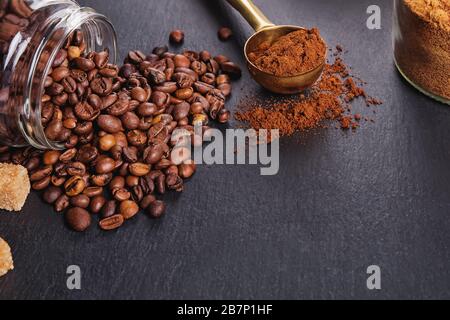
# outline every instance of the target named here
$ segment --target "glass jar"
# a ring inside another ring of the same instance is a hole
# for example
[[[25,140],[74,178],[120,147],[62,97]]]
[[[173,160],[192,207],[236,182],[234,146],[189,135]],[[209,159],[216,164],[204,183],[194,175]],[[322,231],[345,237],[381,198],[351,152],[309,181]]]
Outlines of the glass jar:
[[[5,145],[20,147],[30,145],[39,149],[62,149],[62,145],[46,138],[41,120],[41,109],[46,77],[52,69],[52,63],[60,50],[75,31],[80,30],[84,35],[85,40],[86,52],[95,51],[109,50],[111,62],[115,63],[117,54],[116,43],[116,34],[110,21],[103,15],[96,13],[93,9],[80,7],[75,1],[69,0],[0,0],[0,142]]]
[[[398,69],[405,79],[417,89],[423,93],[443,103],[450,104],[450,2],[446,0],[394,0],[394,9],[393,39],[395,62]]]

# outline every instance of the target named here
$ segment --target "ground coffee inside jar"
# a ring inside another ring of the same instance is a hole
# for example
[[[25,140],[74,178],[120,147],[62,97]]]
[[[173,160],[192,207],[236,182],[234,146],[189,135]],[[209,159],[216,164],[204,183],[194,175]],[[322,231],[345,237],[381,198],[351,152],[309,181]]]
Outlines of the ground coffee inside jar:
[[[412,82],[426,92],[450,100],[450,1],[446,0],[398,0],[396,4],[397,21],[395,39],[395,56],[397,64],[404,75]]]

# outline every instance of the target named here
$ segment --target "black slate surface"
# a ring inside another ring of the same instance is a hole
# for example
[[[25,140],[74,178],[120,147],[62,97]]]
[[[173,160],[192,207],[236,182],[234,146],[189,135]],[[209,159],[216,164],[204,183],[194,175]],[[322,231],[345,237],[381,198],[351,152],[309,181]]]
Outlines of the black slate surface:
[[[0,213],[0,235],[12,245],[16,269],[0,280],[0,299],[81,299],[118,298],[173,299],[323,299],[450,298],[450,189],[450,109],[419,94],[401,79],[392,64],[391,31],[392,0],[303,0],[254,0],[274,22],[318,27],[330,45],[341,44],[350,52],[344,57],[355,73],[368,82],[368,92],[386,101],[374,114],[360,102],[354,108],[376,119],[376,123],[366,123],[355,133],[333,129],[321,129],[307,135],[285,139],[281,145],[281,167],[278,176],[262,177],[255,166],[203,166],[182,195],[168,196],[169,213],[162,221],[152,221],[142,214],[115,233],[104,233],[95,228],[84,234],[71,233],[64,225],[62,219],[33,194],[20,215]],[[245,22],[222,1],[85,0],[80,3],[93,7],[110,18],[116,27],[122,57],[129,49],[136,48],[149,52],[153,47],[167,42],[168,34],[173,28],[183,28],[187,35],[185,47],[197,50],[204,49],[226,54],[243,66],[241,47],[251,31]],[[234,85],[235,91],[228,104],[231,110],[245,93],[264,94],[245,72],[242,80]],[[382,30],[369,31],[366,27],[366,7],[376,3],[382,8]],[[82,270],[82,291],[69,291],[66,287],[66,267],[78,264]],[[382,291],[369,291],[366,286],[366,267],[379,264],[382,271]],[[235,31],[235,39],[227,43],[218,42],[216,31],[221,25],[230,25]]]

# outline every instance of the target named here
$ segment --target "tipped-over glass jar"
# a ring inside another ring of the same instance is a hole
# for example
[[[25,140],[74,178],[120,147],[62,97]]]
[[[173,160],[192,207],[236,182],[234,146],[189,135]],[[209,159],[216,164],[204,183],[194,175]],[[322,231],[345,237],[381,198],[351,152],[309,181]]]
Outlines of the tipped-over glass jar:
[[[52,71],[57,59],[61,59],[61,49],[69,46],[71,42],[78,41],[73,37],[78,34],[82,43],[76,44],[85,52],[108,50],[111,63],[116,61],[116,37],[114,29],[110,21],[103,15],[96,13],[93,9],[80,7],[75,1],[69,0],[0,0],[0,144],[18,147],[30,145],[40,149],[61,149],[62,145],[55,140],[51,140],[46,136],[41,119],[41,113],[44,102],[47,77]],[[58,65],[68,65],[68,60],[64,57],[64,61],[59,61]]]

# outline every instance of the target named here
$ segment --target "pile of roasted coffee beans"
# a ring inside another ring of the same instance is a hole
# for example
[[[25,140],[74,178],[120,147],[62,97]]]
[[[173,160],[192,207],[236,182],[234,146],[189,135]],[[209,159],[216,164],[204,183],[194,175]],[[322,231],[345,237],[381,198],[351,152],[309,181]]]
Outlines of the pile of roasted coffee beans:
[[[30,148],[19,150],[0,148],[0,161],[24,165],[29,171],[33,189],[42,192],[43,201],[53,205],[56,212],[65,212],[65,220],[73,230],[84,231],[91,225],[92,215],[99,215],[99,227],[104,230],[116,229],[144,209],[153,218],[160,218],[165,212],[165,204],[154,195],[164,195],[168,190],[183,191],[184,181],[195,173],[196,167],[190,156],[177,165],[170,156],[175,144],[171,136],[175,129],[182,128],[194,136],[194,126],[201,126],[206,133],[210,118],[224,124],[228,121],[230,113],[225,107],[226,98],[231,94],[231,80],[241,76],[241,69],[225,56],[212,57],[208,51],[199,52],[185,51],[180,54],[168,52],[168,47],[156,47],[149,56],[139,51],[130,51],[122,67],[110,64],[108,51],[85,53],[85,41],[81,32],[75,32],[60,51],[45,82],[45,94],[42,98],[42,121],[46,135],[50,140],[62,142],[66,149],[62,151],[51,150],[43,152]],[[190,155],[190,151],[180,153]]]

